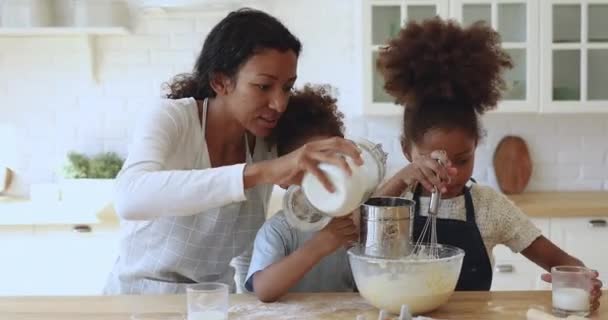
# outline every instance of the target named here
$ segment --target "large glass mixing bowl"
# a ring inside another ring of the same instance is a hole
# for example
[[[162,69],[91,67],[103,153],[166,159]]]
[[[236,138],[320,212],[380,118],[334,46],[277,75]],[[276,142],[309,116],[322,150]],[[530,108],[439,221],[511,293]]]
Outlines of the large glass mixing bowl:
[[[410,312],[415,315],[430,312],[447,302],[454,291],[460,275],[464,254],[464,250],[451,246],[437,244],[438,258],[429,258],[424,256],[396,258],[383,258],[367,256],[359,245],[348,250],[349,260],[356,284],[361,295],[376,308],[399,314],[402,304],[408,305]],[[427,244],[425,252],[429,249]]]

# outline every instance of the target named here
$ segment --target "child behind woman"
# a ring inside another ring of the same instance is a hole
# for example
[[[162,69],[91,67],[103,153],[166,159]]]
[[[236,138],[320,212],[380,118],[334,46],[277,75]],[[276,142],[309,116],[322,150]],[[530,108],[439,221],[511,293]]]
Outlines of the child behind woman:
[[[279,211],[263,225],[256,236],[252,259],[245,284],[246,289],[254,292],[259,299],[266,302],[276,300],[288,292],[324,292],[353,291],[355,287],[346,252],[345,246],[358,239],[358,230],[350,216],[334,219],[320,232],[304,232],[294,228],[289,225],[283,212]],[[343,116],[336,106],[336,100],[329,92],[329,87],[307,86],[300,90],[296,91],[289,100],[288,106],[273,134],[276,138],[278,154],[286,154],[310,142],[332,137],[343,137],[344,126],[342,120]]]

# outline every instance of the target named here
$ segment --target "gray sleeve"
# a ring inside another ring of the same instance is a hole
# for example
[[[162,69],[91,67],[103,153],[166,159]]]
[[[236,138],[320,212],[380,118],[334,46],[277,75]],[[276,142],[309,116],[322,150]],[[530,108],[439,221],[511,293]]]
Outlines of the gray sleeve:
[[[280,260],[289,254],[291,245],[291,230],[280,214],[277,214],[267,221],[258,232],[254,243],[251,261],[245,282],[245,289],[250,292],[253,292],[253,275],[257,272],[262,270],[274,263]]]

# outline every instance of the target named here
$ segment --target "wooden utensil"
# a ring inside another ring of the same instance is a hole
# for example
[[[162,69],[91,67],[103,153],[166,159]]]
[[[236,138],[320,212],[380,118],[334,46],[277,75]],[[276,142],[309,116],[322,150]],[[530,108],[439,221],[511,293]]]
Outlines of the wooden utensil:
[[[7,167],[0,167],[0,193],[7,191],[12,181],[12,177],[13,173],[11,169]]]
[[[521,137],[515,136],[505,136],[498,144],[495,151],[493,161],[497,182],[502,192],[506,194],[518,194],[523,192],[529,181],[533,170],[532,162],[527,144]]]

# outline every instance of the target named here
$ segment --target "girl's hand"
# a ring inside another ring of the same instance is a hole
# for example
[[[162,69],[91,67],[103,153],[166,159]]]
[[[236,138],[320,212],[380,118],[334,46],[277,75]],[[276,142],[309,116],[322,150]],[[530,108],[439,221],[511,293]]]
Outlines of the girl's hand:
[[[446,185],[450,180],[454,176],[457,174],[457,169],[452,166],[444,151],[437,150],[432,152],[429,156],[421,156],[414,159],[411,163],[396,174],[407,186],[411,186],[417,182],[422,184],[427,190],[432,191],[434,186],[442,193],[447,192]]]
[[[602,281],[598,279],[599,273],[594,270],[591,281],[592,281],[592,287],[590,293],[590,307],[592,312],[598,309],[600,305],[599,299],[601,298],[602,294],[602,289],[601,291],[603,285]],[[541,276],[541,279],[547,282],[551,283],[552,279],[551,274],[547,273]]]

